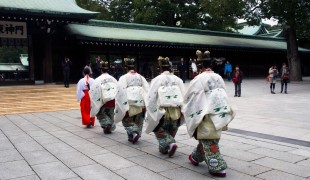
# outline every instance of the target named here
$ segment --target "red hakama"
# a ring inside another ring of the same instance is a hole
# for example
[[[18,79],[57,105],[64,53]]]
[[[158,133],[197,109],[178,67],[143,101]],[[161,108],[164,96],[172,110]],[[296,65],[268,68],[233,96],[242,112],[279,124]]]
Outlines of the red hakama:
[[[90,117],[91,104],[90,97],[88,92],[90,91],[88,90],[83,90],[83,91],[85,95],[81,100],[80,105],[81,112],[82,118],[82,124],[87,126],[87,125],[91,124],[93,127],[95,123],[95,117]]]

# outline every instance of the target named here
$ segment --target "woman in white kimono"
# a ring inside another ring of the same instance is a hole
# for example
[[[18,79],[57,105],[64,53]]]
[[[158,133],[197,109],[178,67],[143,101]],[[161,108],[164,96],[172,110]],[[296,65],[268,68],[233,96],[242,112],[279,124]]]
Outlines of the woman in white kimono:
[[[84,76],[84,78],[80,79],[77,85],[77,89],[76,92],[77,96],[77,100],[80,101],[80,107],[82,119],[82,124],[87,126],[89,128],[92,126],[94,126],[95,120],[94,116],[90,116],[91,106],[90,98],[89,94],[90,86],[93,84],[94,80],[93,78],[89,77],[90,72],[88,68],[84,68],[83,72]]]
[[[116,124],[121,121],[124,127],[127,132],[129,142],[136,143],[141,136],[145,114],[145,110],[144,97],[146,93],[147,93],[149,89],[149,85],[145,78],[136,72],[135,63],[134,59],[125,58],[124,60],[128,73],[122,76],[121,76],[118,82],[118,92],[115,99],[116,103],[114,119]]]
[[[178,128],[181,124],[181,106],[183,105],[184,85],[182,79],[176,76],[171,73],[171,68],[169,62],[169,58],[164,58],[160,56],[158,59],[160,67],[163,72],[152,80],[149,93],[147,94],[146,103],[147,114],[146,123],[146,133],[154,132],[157,139],[159,143],[159,151],[164,154],[168,154],[169,158],[173,156],[177,148],[176,142],[174,138],[178,130]]]
[[[115,99],[114,101],[117,91],[117,80],[112,76],[108,74],[108,66],[109,68],[108,62],[101,61],[100,64],[101,72],[102,74],[94,80],[93,86],[91,86],[90,96],[91,98],[91,114],[92,116],[96,116],[99,121],[104,133],[106,134],[110,134],[115,128],[114,117]]]
[[[186,123],[188,132],[191,137],[195,137],[199,142],[198,146],[194,150],[190,156],[189,154],[189,159],[193,165],[198,166],[199,162],[205,161],[207,163],[210,175],[221,177],[225,177],[226,175],[225,169],[227,168],[227,164],[221,156],[218,145],[221,135],[222,130],[226,129],[228,124],[234,118],[234,112],[229,104],[227,95],[225,91],[225,85],[221,76],[213,72],[211,68],[211,60],[209,51],[206,51],[203,55],[199,49],[196,53],[198,56],[197,63],[202,73],[195,77],[190,83],[189,89],[187,91],[184,98],[184,105],[182,110]]]

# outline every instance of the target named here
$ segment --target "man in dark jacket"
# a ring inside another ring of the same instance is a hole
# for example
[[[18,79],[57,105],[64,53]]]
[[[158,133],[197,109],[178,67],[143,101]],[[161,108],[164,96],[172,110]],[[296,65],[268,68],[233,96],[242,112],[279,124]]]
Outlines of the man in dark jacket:
[[[233,97],[240,97],[241,95],[241,85],[243,78],[243,72],[240,70],[238,64],[235,68],[235,69],[232,74],[232,79],[235,85],[235,96]]]
[[[64,86],[67,88],[69,88],[70,74],[70,67],[72,64],[72,63],[68,57],[64,57],[66,58],[62,61],[62,67],[64,79]]]
[[[178,64],[179,75],[181,76],[179,76],[183,81],[184,84],[185,82],[185,78],[186,70],[186,66],[183,58],[181,58],[181,61],[179,65]]]

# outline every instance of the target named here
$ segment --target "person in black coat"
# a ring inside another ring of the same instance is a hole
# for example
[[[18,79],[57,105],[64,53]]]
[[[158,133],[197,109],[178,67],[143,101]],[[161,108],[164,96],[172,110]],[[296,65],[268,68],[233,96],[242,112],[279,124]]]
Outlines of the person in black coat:
[[[178,64],[179,75],[181,76],[179,76],[183,81],[184,84],[185,82],[185,78],[186,70],[186,66],[183,58],[181,58],[181,61],[179,65]]]
[[[72,64],[72,63],[68,57],[64,57],[66,58],[62,61],[62,67],[64,79],[64,87],[69,88],[70,74],[70,67]]]

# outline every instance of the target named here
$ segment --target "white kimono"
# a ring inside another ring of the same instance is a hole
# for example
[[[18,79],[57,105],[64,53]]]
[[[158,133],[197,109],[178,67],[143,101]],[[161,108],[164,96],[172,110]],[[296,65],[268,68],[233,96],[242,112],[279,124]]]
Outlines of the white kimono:
[[[184,100],[184,105],[182,110],[190,137],[192,137],[196,129],[200,124],[207,114],[212,121],[216,130],[217,131],[222,129],[235,117],[234,111],[229,103],[227,95],[225,91],[225,85],[223,79],[217,74],[212,71],[207,71],[200,74],[194,78],[191,82],[188,90],[185,95]]]
[[[142,112],[142,107],[131,107],[128,102],[127,93],[127,88],[133,86],[137,86],[142,87],[142,88],[144,92],[143,98],[145,103],[145,95],[148,91],[149,89],[149,85],[145,78],[138,73],[136,73],[128,72],[128,73],[120,77],[119,81],[118,82],[118,91],[115,98],[114,121],[116,123],[122,121],[125,116],[127,111],[131,109],[133,110],[131,114],[137,114],[141,112]]]
[[[107,83],[113,83],[117,84],[117,80],[112,76],[107,73],[103,73],[103,74],[96,78],[93,84],[90,89],[91,108],[91,117],[95,117],[99,111],[102,106],[104,105],[103,102],[102,92],[101,85],[103,85]]]
[[[77,96],[77,100],[80,101],[81,101],[81,100],[85,95],[83,91],[84,90],[89,90],[87,85],[86,84],[86,77],[85,77],[81,79],[80,79],[77,85],[76,92]],[[90,77],[89,77],[88,81],[89,87],[94,83],[94,79]]]
[[[158,103],[159,96],[158,95],[158,89],[162,86],[170,86],[175,85],[179,87],[181,91],[182,95],[184,95],[185,91],[183,81],[178,77],[167,71],[166,71],[154,78],[151,82],[150,90],[148,94],[147,95],[146,100],[145,102],[147,111],[146,116],[146,128],[145,132],[147,133],[151,133],[156,127],[159,123],[160,120],[166,112],[165,108],[161,108]]]

